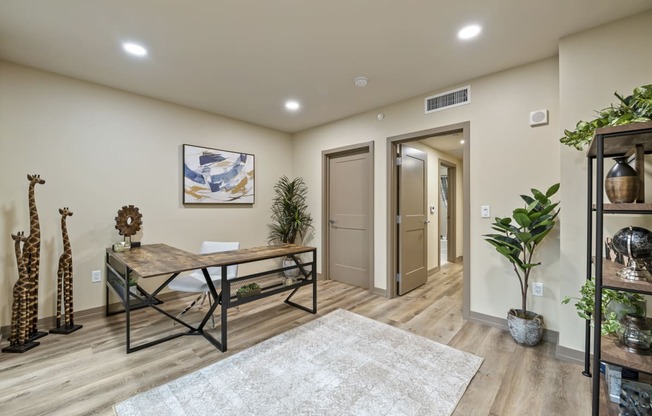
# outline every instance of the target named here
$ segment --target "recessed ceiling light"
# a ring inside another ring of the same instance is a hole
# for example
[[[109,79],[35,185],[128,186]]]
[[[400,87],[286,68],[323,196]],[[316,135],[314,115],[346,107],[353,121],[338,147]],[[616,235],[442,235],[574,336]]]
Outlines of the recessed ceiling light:
[[[464,140],[460,140],[460,144],[464,144]]]
[[[300,103],[294,100],[287,100],[285,104],[286,109],[290,110],[291,111],[297,111],[300,107]]]
[[[148,52],[147,51],[143,46],[133,43],[127,42],[122,45],[124,50],[129,53],[136,56],[146,56]]]
[[[467,40],[475,37],[480,34],[481,30],[482,30],[481,26],[474,24],[475,25],[470,25],[463,28],[458,32],[458,38],[463,40]]]

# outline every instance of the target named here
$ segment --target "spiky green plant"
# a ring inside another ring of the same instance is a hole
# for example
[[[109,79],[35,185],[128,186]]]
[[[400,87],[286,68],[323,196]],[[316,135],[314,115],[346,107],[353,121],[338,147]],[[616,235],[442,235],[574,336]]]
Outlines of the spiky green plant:
[[[308,213],[308,207],[306,202],[307,192],[307,187],[300,176],[292,180],[283,175],[278,181],[274,187],[275,195],[271,209],[272,213],[271,218],[272,222],[269,226],[268,242],[272,244],[287,243],[294,244],[299,237],[301,242],[310,228],[312,228],[312,218],[310,213]]]
[[[527,205],[523,208],[517,208],[513,210],[512,218],[508,217],[503,218],[497,217],[491,228],[501,234],[487,234],[483,235],[486,241],[496,248],[496,251],[509,260],[520,283],[522,299],[522,306],[519,317],[527,319],[526,308],[529,277],[533,268],[539,266],[541,262],[533,263],[533,256],[536,249],[545,237],[551,231],[555,224],[555,220],[559,212],[556,208],[560,202],[553,203],[550,199],[559,189],[559,184],[555,184],[549,188],[545,194],[536,189],[531,189],[532,196],[520,195]]]

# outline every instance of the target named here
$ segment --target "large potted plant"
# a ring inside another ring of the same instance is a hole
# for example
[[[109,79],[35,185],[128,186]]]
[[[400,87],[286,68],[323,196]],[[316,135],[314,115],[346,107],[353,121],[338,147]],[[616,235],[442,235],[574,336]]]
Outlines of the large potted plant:
[[[540,342],[543,332],[543,316],[527,310],[527,298],[530,275],[533,269],[542,263],[535,261],[534,256],[537,248],[553,228],[559,211],[557,207],[560,202],[552,202],[550,198],[557,193],[560,184],[555,184],[544,193],[536,189],[531,189],[532,195],[520,195],[526,205],[522,208],[513,209],[512,217],[496,217],[491,228],[499,233],[485,234],[485,240],[510,262],[520,285],[521,293],[521,309],[510,309],[507,318],[510,333],[517,343],[529,346],[534,346]]]
[[[306,202],[307,194],[307,188],[301,176],[291,180],[286,176],[282,176],[278,181],[274,187],[274,191],[275,195],[273,200],[271,209],[272,213],[271,218],[272,222],[269,226],[268,242],[271,244],[301,244],[310,228],[312,228],[312,218]],[[297,276],[300,271],[297,269],[285,271],[286,276],[291,278]],[[291,258],[284,261],[284,267],[296,264]]]

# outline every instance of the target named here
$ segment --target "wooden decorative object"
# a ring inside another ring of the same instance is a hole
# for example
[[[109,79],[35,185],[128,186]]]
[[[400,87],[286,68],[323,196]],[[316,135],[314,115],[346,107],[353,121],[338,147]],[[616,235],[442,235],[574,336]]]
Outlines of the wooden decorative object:
[[[135,235],[141,228],[142,224],[142,215],[139,211],[139,209],[133,205],[126,206],[123,206],[121,210],[118,211],[118,216],[115,217],[116,224],[115,228],[120,232],[118,233],[131,241],[131,236]]]
[[[39,343],[29,340],[29,327],[31,323],[30,297],[32,292],[32,282],[28,273],[23,252],[21,249],[21,243],[25,243],[27,239],[22,231],[11,235],[15,243],[15,253],[18,270],[18,279],[13,288],[12,318],[11,323],[11,332],[9,338],[10,345],[2,349],[2,352],[21,353],[26,351],[39,345]]]
[[[72,252],[66,225],[66,217],[74,215],[67,206],[62,209],[58,209],[61,216],[61,225],[64,251],[59,260],[57,276],[57,304],[56,327],[50,330],[49,333],[64,334],[69,334],[77,330],[82,328],[82,325],[75,325],[73,313],[73,271]],[[62,311],[64,316],[62,326]]]
[[[34,192],[36,184],[45,184],[45,180],[41,179],[39,175],[27,175],[29,182],[29,189],[28,193],[29,201],[30,225],[29,235],[23,246],[23,256],[31,284],[31,290],[29,310],[30,327],[29,328],[29,339],[34,340],[46,336],[48,332],[38,331],[37,327],[38,321],[38,292],[39,276],[40,254],[40,226],[38,214],[35,201],[35,194]]]

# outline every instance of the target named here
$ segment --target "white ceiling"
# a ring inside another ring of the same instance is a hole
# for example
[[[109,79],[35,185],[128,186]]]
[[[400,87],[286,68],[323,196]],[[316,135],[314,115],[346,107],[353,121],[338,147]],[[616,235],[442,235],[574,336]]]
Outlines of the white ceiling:
[[[29,66],[235,118],[286,132],[295,132],[422,94],[438,91],[487,74],[557,54],[558,38],[652,8],[651,0],[548,0],[544,1],[502,0],[346,0],[314,1],[298,0],[154,0],[0,0],[0,59]],[[125,55],[119,45],[126,40],[138,41],[149,49],[149,56],[140,60]],[[482,35],[473,41],[461,42],[456,39],[457,30],[468,23],[480,23],[484,28]],[[292,114],[282,107],[287,98],[300,100],[303,109]],[[354,87],[353,78],[366,75],[370,84],[364,88]]]

